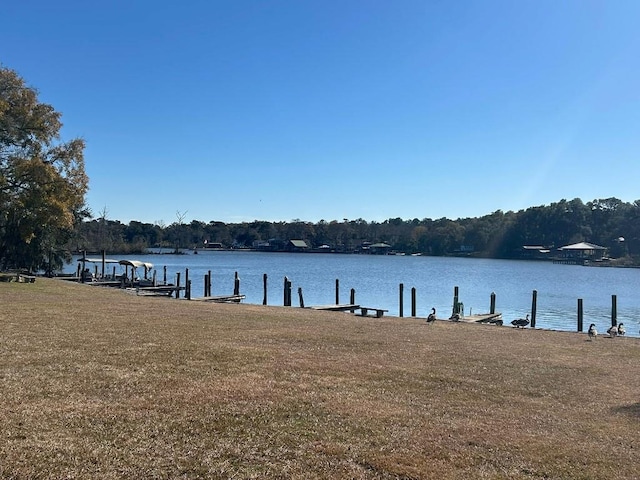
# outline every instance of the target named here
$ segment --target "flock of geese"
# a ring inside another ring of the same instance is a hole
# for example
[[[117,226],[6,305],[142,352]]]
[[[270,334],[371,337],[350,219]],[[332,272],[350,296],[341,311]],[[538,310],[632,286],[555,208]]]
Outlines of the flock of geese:
[[[623,336],[627,333],[623,323],[621,323],[616,326],[612,326],[606,331],[609,337]],[[529,325],[530,322],[528,313],[525,318],[514,319],[511,323],[515,328],[524,328]],[[589,340],[597,338],[598,333],[595,324],[592,323],[588,330],[588,334]],[[426,319],[427,325],[436,321],[436,309],[432,307],[431,312]],[[459,314],[455,314],[449,319],[455,321],[461,320]],[[489,322],[502,325],[502,319],[492,320]]]
[[[608,336],[610,337],[623,336],[627,333],[623,323],[621,323],[616,326],[611,326],[607,331]],[[588,330],[588,336],[590,340],[597,338],[598,334],[595,324],[592,323]]]

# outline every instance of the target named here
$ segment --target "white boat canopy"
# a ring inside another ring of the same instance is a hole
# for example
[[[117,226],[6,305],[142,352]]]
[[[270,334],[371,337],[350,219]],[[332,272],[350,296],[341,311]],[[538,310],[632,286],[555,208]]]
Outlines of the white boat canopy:
[[[135,268],[143,267],[147,269],[149,269],[153,268],[153,264],[149,262],[144,262],[136,260],[121,260],[118,262],[120,265],[129,266]]]
[[[79,261],[83,261],[93,263],[102,263],[104,259],[100,258],[80,258]],[[104,262],[107,263],[113,263],[118,264],[119,262],[118,260],[112,259],[106,259],[105,257]]]

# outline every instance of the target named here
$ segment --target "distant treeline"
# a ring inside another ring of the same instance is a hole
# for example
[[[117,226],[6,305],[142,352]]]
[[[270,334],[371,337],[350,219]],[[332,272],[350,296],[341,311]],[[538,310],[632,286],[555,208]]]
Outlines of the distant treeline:
[[[640,259],[640,199],[630,204],[613,197],[584,203],[579,199],[561,201],[516,212],[499,210],[479,218],[463,218],[455,220],[444,218],[434,220],[429,218],[406,220],[394,218],[379,222],[363,220],[321,221],[314,223],[297,220],[286,222],[255,221],[239,223],[205,222],[194,220],[189,223],[177,222],[167,226],[132,221],[128,225],[102,217],[78,224],[70,249],[92,252],[130,253],[141,252],[150,247],[190,249],[204,246],[205,242],[219,243],[226,248],[251,248],[261,242],[272,241],[304,240],[312,249],[325,245],[338,252],[354,252],[365,242],[384,242],[397,252],[416,253],[439,256],[463,254],[495,258],[518,258],[524,245],[537,245],[551,249],[583,241],[609,248],[609,256],[637,263]]]

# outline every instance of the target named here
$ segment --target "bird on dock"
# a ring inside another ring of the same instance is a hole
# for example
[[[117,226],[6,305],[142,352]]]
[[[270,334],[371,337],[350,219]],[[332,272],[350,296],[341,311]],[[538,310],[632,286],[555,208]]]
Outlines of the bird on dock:
[[[526,318],[521,318],[513,320],[511,323],[513,325],[517,328],[524,328],[530,323],[529,316],[527,313]]]
[[[592,323],[589,328],[588,331],[589,340],[597,338],[597,334],[598,334],[595,324]]]
[[[432,308],[432,312],[428,315],[427,319],[427,323],[431,323],[435,321],[436,319],[436,309],[434,308]]]
[[[626,334],[626,330],[623,323],[618,324],[617,333],[619,336],[623,336]]]
[[[615,326],[611,326],[607,331],[610,337],[615,337],[618,333],[618,328]]]

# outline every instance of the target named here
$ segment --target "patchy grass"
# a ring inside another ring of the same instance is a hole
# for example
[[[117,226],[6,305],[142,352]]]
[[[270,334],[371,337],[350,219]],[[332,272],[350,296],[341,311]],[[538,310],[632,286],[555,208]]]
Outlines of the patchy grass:
[[[640,448],[640,339],[624,338],[587,340],[585,335],[444,322],[428,326],[422,320],[407,318],[370,319],[347,314],[278,307],[215,304],[129,295],[121,291],[40,278],[34,284],[0,283],[0,478],[160,478],[549,479],[638,479],[638,455]]]

